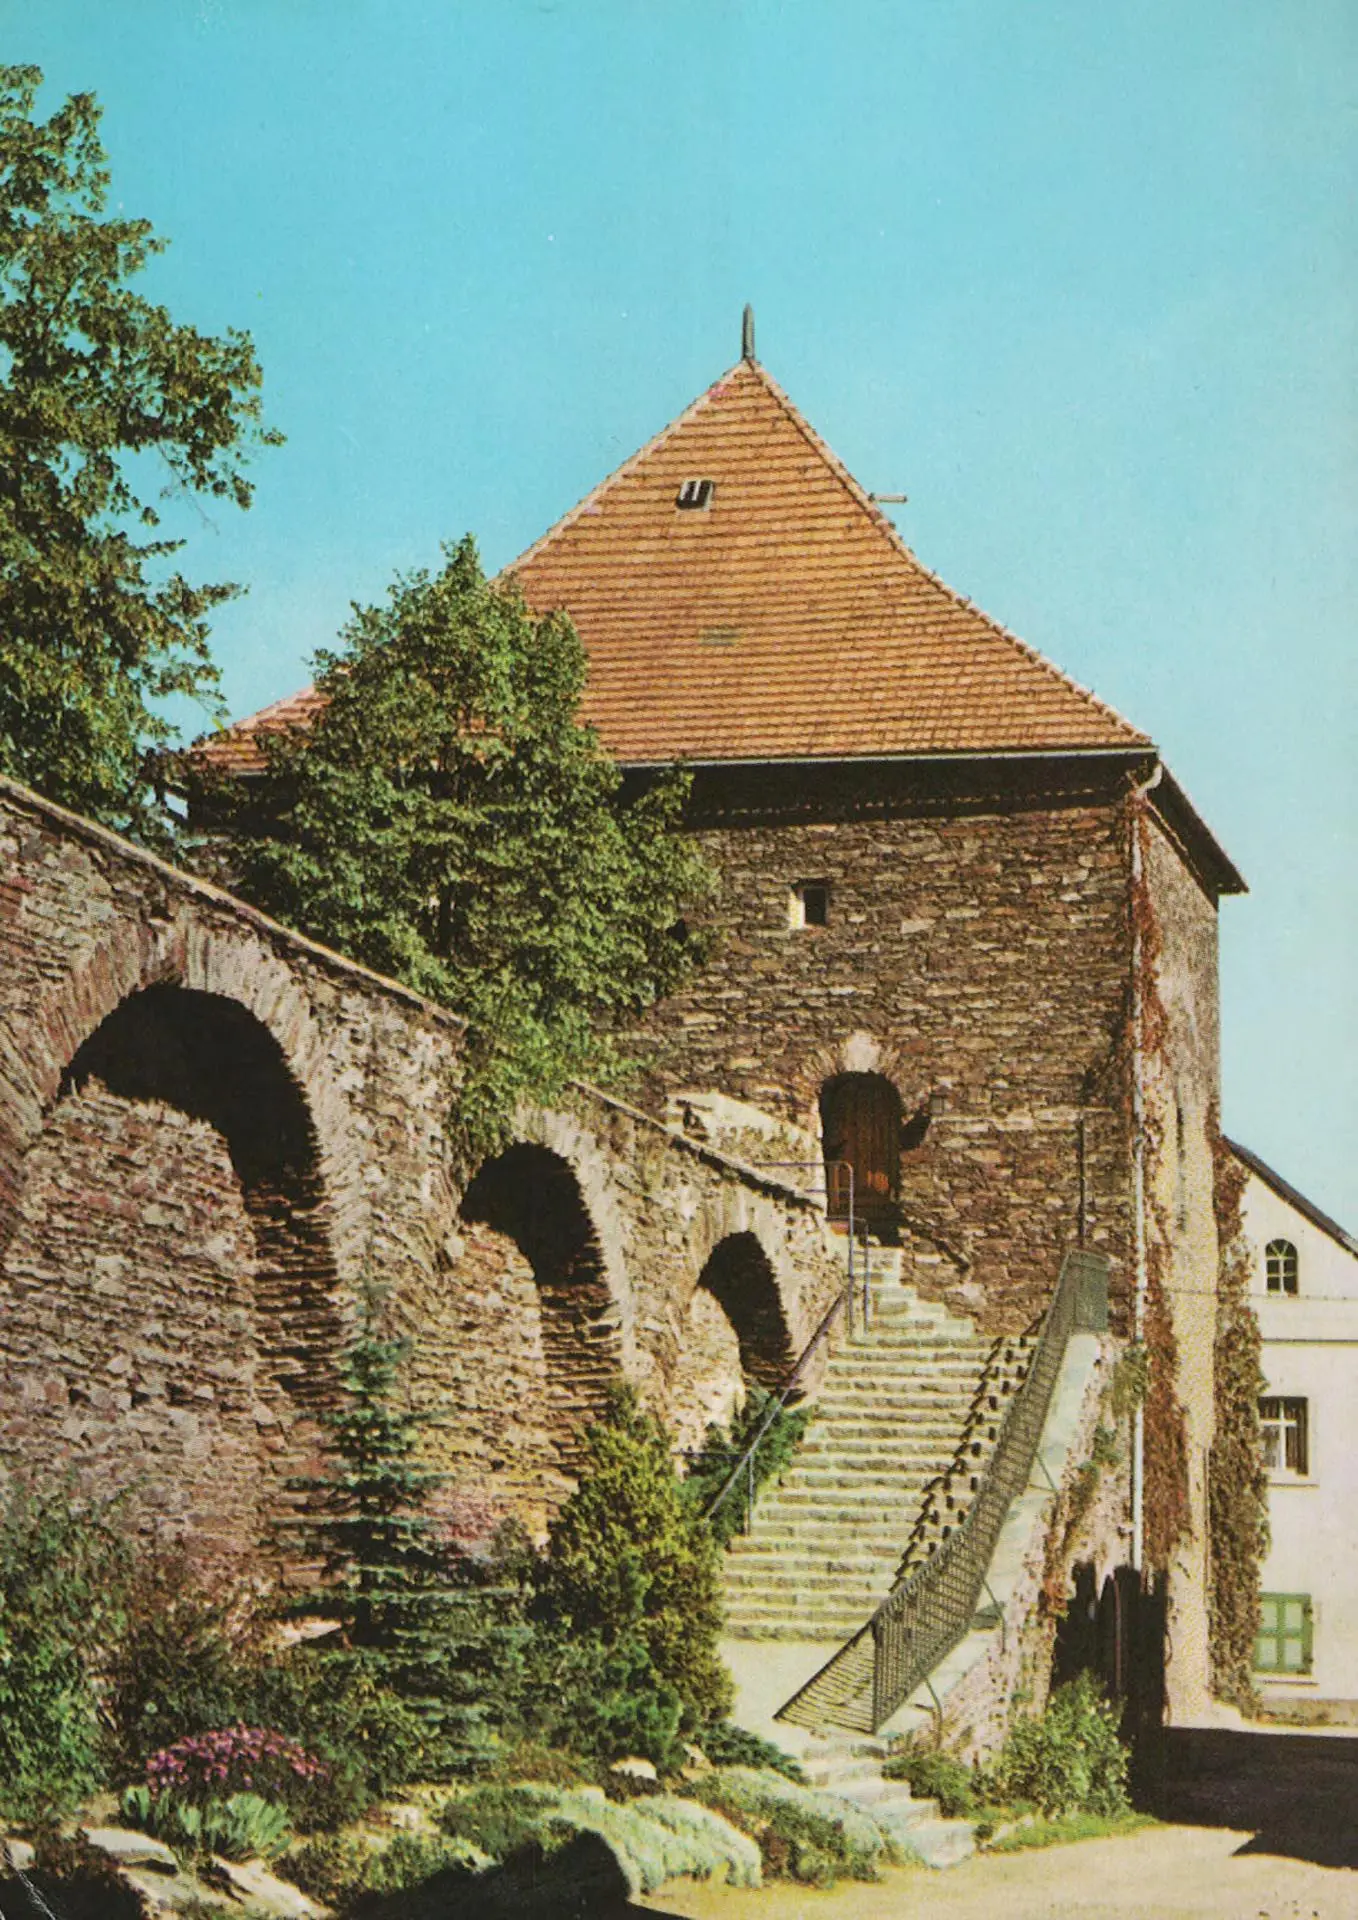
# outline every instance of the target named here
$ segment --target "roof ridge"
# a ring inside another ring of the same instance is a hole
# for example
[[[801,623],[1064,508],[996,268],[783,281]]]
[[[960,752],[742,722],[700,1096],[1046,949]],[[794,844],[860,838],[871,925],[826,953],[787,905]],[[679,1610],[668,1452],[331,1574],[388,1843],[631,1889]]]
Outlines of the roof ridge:
[[[994,633],[1132,734],[1137,744],[1152,745],[1151,738],[1132,725],[1116,708],[1078,681],[920,560],[887,515],[883,514],[849,468],[808,421],[762,363],[753,360],[749,364],[792,423],[835,475],[870,520],[909,565],[958,605],[982,620]]]

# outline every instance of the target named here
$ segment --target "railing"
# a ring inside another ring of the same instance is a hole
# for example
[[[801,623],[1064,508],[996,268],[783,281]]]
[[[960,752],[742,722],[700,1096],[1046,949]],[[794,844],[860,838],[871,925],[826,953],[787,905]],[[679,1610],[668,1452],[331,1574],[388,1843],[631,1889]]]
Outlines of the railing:
[[[706,1511],[706,1518],[712,1518],[743,1480],[746,1491],[745,1528],[749,1531],[755,1499],[755,1460],[760,1444],[799,1384],[815,1352],[841,1310],[846,1309],[849,1333],[852,1337],[854,1304],[858,1280],[855,1270],[854,1171],[848,1162],[780,1160],[757,1163],[772,1168],[825,1168],[828,1183],[830,1172],[847,1174],[848,1200],[847,1277],[845,1286],[830,1305],[802,1351],[780,1392],[769,1402],[757,1430]],[[863,1311],[866,1326],[868,1269],[865,1252],[863,1279],[865,1289]]]
[[[866,1655],[871,1654],[869,1731],[876,1732],[896,1711],[971,1628],[997,1538],[1013,1499],[1027,1487],[1068,1338],[1074,1330],[1103,1331],[1107,1324],[1107,1261],[1101,1256],[1075,1250],[1067,1254],[1025,1378],[1006,1409],[992,1454],[965,1516],[946,1533],[932,1557],[909,1573],[876,1610],[872,1617],[781,1710],[776,1717],[813,1725],[839,1711],[849,1714],[844,1723],[863,1727],[862,1701],[854,1712],[849,1696],[867,1690]]]

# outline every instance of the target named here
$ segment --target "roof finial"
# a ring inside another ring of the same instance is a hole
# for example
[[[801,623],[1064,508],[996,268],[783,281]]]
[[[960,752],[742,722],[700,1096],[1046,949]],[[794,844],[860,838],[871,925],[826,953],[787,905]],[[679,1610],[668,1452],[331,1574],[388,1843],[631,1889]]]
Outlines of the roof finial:
[[[755,361],[755,335],[753,306],[747,303],[743,308],[741,342],[741,358],[746,361]]]

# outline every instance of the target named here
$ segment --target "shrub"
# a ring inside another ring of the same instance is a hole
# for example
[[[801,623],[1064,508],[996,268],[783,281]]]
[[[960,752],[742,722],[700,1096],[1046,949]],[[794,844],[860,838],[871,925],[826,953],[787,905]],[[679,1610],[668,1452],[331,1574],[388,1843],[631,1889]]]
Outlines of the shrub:
[[[291,1824],[286,1807],[250,1792],[192,1801],[168,1790],[156,1793],[145,1785],[127,1788],[121,1801],[123,1817],[131,1825],[156,1836],[178,1852],[192,1855],[216,1853],[232,1859],[269,1858],[283,1851],[291,1839]]]
[[[324,1763],[286,1736],[274,1730],[239,1725],[185,1738],[151,1756],[146,1765],[146,1783],[153,1795],[171,1794],[189,1804],[203,1805],[236,1792],[261,1790],[286,1804],[291,1794],[302,1793],[325,1773]]]
[[[770,1411],[775,1397],[762,1387],[751,1384],[743,1406],[727,1429],[715,1424],[708,1427],[703,1447],[692,1461],[681,1488],[686,1502],[705,1519],[719,1545],[725,1545],[743,1525],[748,1495],[737,1486],[713,1514],[708,1511]],[[753,1457],[755,1498],[764,1485],[781,1474],[792,1459],[813,1417],[813,1408],[783,1406],[774,1413]]]
[[[622,1873],[630,1895],[653,1891],[670,1878],[686,1875],[708,1878],[723,1872],[737,1885],[759,1885],[759,1850],[726,1820],[695,1803],[656,1795],[622,1806],[609,1801],[601,1789],[586,1787],[564,1789],[522,1784],[511,1787],[479,1787],[444,1806],[439,1817],[443,1828],[505,1861],[534,1848],[550,1857],[580,1834],[595,1834],[608,1846]]]
[[[648,1647],[634,1635],[608,1643],[598,1631],[576,1634],[542,1627],[528,1650],[526,1683],[521,1711],[522,1728],[542,1743],[604,1762],[627,1756],[648,1757],[664,1774],[678,1771],[685,1759],[679,1732],[685,1711],[678,1690],[657,1674]]]
[[[327,1903],[345,1908],[364,1897],[398,1894],[421,1886],[440,1874],[477,1872],[491,1864],[489,1857],[469,1842],[444,1835],[401,1833],[384,1842],[367,1835],[348,1833],[316,1837],[278,1863],[278,1870],[303,1891]]]
[[[780,1774],[743,1768],[722,1768],[697,1780],[689,1789],[693,1797],[730,1820],[758,1842],[766,1873],[821,1886],[830,1886],[842,1875],[865,1880],[877,1879],[882,1864],[904,1858],[891,1836],[864,1810],[849,1801],[796,1784]]]
[[[716,1767],[736,1766],[774,1771],[799,1784],[807,1784],[804,1770],[795,1758],[773,1743],[729,1721],[721,1721],[700,1729],[694,1737],[695,1743],[707,1759]]]
[[[606,1647],[643,1647],[658,1682],[674,1691],[685,1729],[723,1717],[733,1692],[716,1647],[723,1617],[716,1547],[700,1516],[681,1496],[664,1430],[642,1409],[630,1389],[618,1389],[612,1397],[606,1419],[587,1430],[585,1474],[550,1529],[547,1554],[536,1575],[536,1617],[598,1640]]]
[[[126,1586],[123,1625],[110,1651],[105,1680],[105,1709],[111,1726],[113,1762],[123,1777],[141,1771],[150,1755],[187,1735],[206,1732],[252,1716],[261,1658],[250,1596],[226,1586],[207,1591],[199,1582],[181,1546],[144,1552],[132,1566]]]
[[[1126,1787],[1129,1756],[1118,1735],[1119,1714],[1103,1697],[1094,1678],[1087,1671],[1053,1693],[1043,1716],[1016,1721],[997,1761],[985,1778],[996,1799],[1029,1803],[1048,1815],[1082,1812],[1113,1816],[1129,1809]]]
[[[971,1767],[957,1757],[935,1749],[907,1747],[890,1756],[881,1769],[885,1778],[905,1780],[913,1793],[921,1798],[936,1800],[943,1815],[950,1818],[963,1818],[973,1816],[980,1806],[975,1775]]]
[[[104,1762],[98,1679],[101,1655],[118,1632],[130,1554],[117,1529],[115,1507],[79,1501],[68,1487],[41,1489],[15,1484],[0,1507],[0,1814],[25,1820],[70,1807],[104,1781]]]

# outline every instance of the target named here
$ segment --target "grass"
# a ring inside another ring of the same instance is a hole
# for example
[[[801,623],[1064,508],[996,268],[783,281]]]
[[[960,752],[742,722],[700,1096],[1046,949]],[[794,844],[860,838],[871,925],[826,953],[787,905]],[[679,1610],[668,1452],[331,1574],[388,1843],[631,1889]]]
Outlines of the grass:
[[[1082,1840],[1125,1835],[1161,1824],[1152,1816],[1135,1810],[1112,1816],[1080,1813],[1054,1817],[1038,1816],[1001,1834],[999,1838],[981,1843],[986,1853],[1011,1853],[1060,1845]]]

